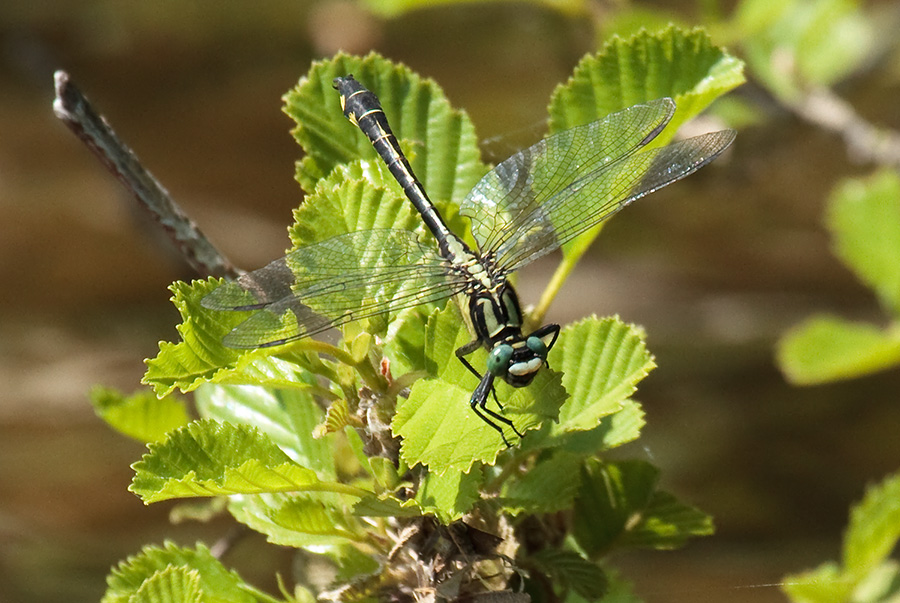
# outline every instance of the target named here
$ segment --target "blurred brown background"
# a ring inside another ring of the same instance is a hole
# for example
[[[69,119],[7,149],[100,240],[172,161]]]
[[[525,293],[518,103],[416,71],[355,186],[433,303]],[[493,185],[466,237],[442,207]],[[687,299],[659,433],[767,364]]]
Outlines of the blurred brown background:
[[[173,340],[178,316],[168,301],[170,281],[194,277],[106,171],[52,114],[53,69],[63,68],[207,234],[241,267],[255,268],[286,251],[290,212],[301,200],[292,165],[299,156],[279,99],[308,69],[311,61],[340,49],[361,53],[374,49],[440,82],[454,105],[468,109],[482,138],[504,137],[498,148],[538,139],[549,94],[585,53],[598,47],[588,24],[531,4],[507,3],[436,7],[384,22],[345,2],[54,2],[9,1],[0,10],[0,601],[96,601],[110,566],[147,543],[215,541],[230,524],[169,526],[165,503],[146,508],[126,488],[143,447],[111,432],[94,416],[85,394],[95,382],[133,391],[160,339]],[[693,177],[642,201],[615,218],[561,294],[550,318],[564,323],[590,313],[613,314],[646,327],[659,367],[637,392],[648,413],[645,436],[624,453],[649,459],[662,469],[664,487],[716,517],[718,533],[673,553],[637,552],[613,560],[647,601],[782,601],[775,584],[784,575],[837,557],[849,505],[863,495],[864,487],[897,469],[900,452],[897,371],[841,385],[804,389],[788,386],[773,365],[773,343],[788,327],[817,310],[883,322],[875,300],[830,253],[821,215],[834,175],[868,173],[869,166],[853,166],[839,140],[791,117],[751,85],[737,91],[767,114],[764,123],[741,131],[734,151]],[[866,118],[900,129],[900,82],[880,73],[839,89]],[[289,573],[285,554],[250,537],[224,561],[267,588],[274,569]],[[552,260],[525,270],[520,279],[522,298],[533,304],[553,268]],[[656,3],[690,18],[691,3]]]

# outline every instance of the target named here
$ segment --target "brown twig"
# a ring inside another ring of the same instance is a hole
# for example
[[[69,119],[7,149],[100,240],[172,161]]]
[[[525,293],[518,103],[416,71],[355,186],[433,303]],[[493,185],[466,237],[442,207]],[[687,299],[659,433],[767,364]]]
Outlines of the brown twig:
[[[861,162],[869,162],[900,169],[900,133],[889,129],[878,128],[859,116],[851,105],[833,93],[830,89],[822,87],[810,90],[797,101],[790,104],[792,109],[802,118],[816,125],[839,135],[844,139],[852,158]]]
[[[236,277],[240,273],[223,254],[219,252],[193,222],[172,199],[169,194],[150,172],[143,167],[134,153],[115,134],[104,118],[95,111],[88,100],[72,82],[66,71],[58,71],[54,74],[56,95],[53,105],[55,113],[101,161],[163,228],[181,252],[189,264],[201,275]]]

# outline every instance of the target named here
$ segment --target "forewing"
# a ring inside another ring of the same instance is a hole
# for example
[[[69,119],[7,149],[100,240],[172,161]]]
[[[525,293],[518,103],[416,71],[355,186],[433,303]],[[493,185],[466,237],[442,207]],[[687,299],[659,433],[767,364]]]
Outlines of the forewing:
[[[647,195],[696,171],[717,157],[734,141],[734,130],[722,130],[680,141],[667,146],[641,150],[627,155],[587,173],[582,172],[578,177],[528,213],[520,217],[514,227],[517,231],[500,242],[495,252],[498,265],[505,270],[513,271],[550,252],[605,220],[638,198]]]
[[[537,237],[542,241],[555,238],[552,221],[542,216],[543,205],[586,176],[602,174],[605,169],[648,143],[659,134],[674,114],[675,104],[670,98],[662,98],[612,114],[601,120],[566,130],[549,137],[503,161],[479,181],[462,203],[460,213],[471,220],[473,234],[483,256],[519,240]]]
[[[347,233],[296,250],[262,268],[221,286],[202,299],[202,306],[218,310],[256,310],[255,314],[236,327],[224,340],[225,345],[236,348],[249,348],[276,345],[312,335],[347,322],[442,299],[459,291],[465,285],[448,276],[444,261],[432,248],[420,242],[416,232],[394,229],[380,229]]]

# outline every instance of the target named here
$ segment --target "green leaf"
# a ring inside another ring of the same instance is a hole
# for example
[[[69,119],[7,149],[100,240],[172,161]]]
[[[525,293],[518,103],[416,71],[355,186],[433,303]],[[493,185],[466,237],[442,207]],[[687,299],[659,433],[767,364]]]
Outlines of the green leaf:
[[[891,559],[882,563],[871,570],[857,585],[853,592],[852,601],[862,603],[876,603],[895,602],[900,600],[900,563]]]
[[[202,420],[190,424],[171,433],[164,443],[153,443],[148,446],[150,452],[134,465],[135,475],[129,490],[139,495],[146,504],[177,497],[214,496],[242,493],[263,493],[312,490],[338,492],[361,496],[367,492],[342,484],[320,481],[312,470],[295,463],[266,436],[256,428]]]
[[[135,603],[197,603],[214,599],[205,596],[200,586],[200,577],[198,571],[170,566],[161,571],[157,572],[141,584],[134,596],[130,598],[130,602]]]
[[[846,180],[837,186],[829,201],[827,223],[834,239],[835,252],[866,284],[875,290],[880,300],[896,318],[900,318],[900,263],[897,259],[900,254],[900,176],[895,171],[886,169],[868,178]]]
[[[415,383],[407,400],[400,403],[392,425],[394,434],[403,437],[401,456],[410,467],[420,464],[427,465],[432,472],[441,474],[448,470],[467,472],[475,462],[493,464],[499,451],[505,446],[499,433],[480,419],[468,405],[478,381],[456,357],[454,351],[470,341],[471,337],[455,304],[448,304],[447,308],[432,315],[426,330],[424,357],[431,360],[427,370],[435,379],[421,379]],[[540,372],[530,386],[514,389],[503,383],[497,384],[497,395],[503,406],[502,414],[513,422],[520,433],[539,427],[544,420],[555,419],[566,395],[561,385],[561,375],[545,369]],[[484,362],[483,352],[479,351],[471,356],[474,367]],[[508,427],[504,430],[509,440],[517,438]],[[488,404],[494,406],[495,402],[490,398]]]
[[[534,565],[539,571],[547,576],[555,586],[573,590],[588,601],[599,600],[606,594],[609,586],[605,572],[593,562],[584,558],[572,551],[544,548],[527,558],[529,565]]]
[[[620,446],[637,439],[645,423],[643,410],[639,404],[632,400],[624,400],[621,409],[600,419],[599,425],[592,430],[568,432],[542,441],[538,438],[534,437],[534,443],[528,446],[540,447],[549,446],[551,442],[556,449],[564,449],[570,452],[591,455]]]
[[[342,544],[325,548],[322,553],[326,558],[330,559],[336,568],[335,583],[350,582],[362,586],[360,590],[353,589],[354,600],[361,602],[373,600],[364,598],[366,590],[369,586],[365,584],[368,578],[378,578],[378,570],[384,569],[379,559],[380,555],[373,555],[352,543]]]
[[[331,237],[349,232],[383,228],[394,228],[421,232],[424,239],[426,231],[421,218],[382,162],[363,164],[357,160],[350,164],[338,166],[325,178],[318,182],[315,189],[293,213],[294,223],[289,230],[289,235],[294,248],[325,240]]]
[[[658,490],[642,513],[639,521],[629,527],[626,538],[621,541],[621,545],[660,549],[671,549],[683,546],[690,537],[710,535],[714,533],[712,518],[701,511],[679,501],[669,493]]]
[[[375,480],[376,485],[384,492],[392,492],[400,485],[401,479],[396,466],[391,459],[383,457],[371,457],[367,463],[371,474]]]
[[[576,67],[572,77],[554,91],[550,105],[550,131],[555,132],[591,122],[636,104],[666,96],[674,98],[678,109],[670,124],[658,137],[659,145],[668,142],[681,125],[698,114],[714,100],[744,82],[742,62],[714,45],[703,30],[686,31],[673,26],[656,33],[642,32],[628,39],[613,37],[598,54],[585,56]]]
[[[185,406],[181,400],[169,396],[159,399],[151,392],[143,390],[127,396],[117,390],[97,386],[90,393],[91,402],[98,416],[114,429],[127,436],[143,442],[162,440],[166,433],[188,423],[189,419]]]
[[[176,282],[169,287],[173,294],[172,300],[182,317],[182,323],[176,327],[182,341],[178,343],[160,342],[158,357],[146,361],[148,369],[142,380],[144,384],[150,385],[159,397],[170,394],[176,388],[188,393],[206,382],[268,385],[276,387],[307,386],[308,373],[295,362],[271,356],[282,351],[283,347],[258,349],[250,351],[225,348],[221,342],[225,335],[249,316],[250,312],[222,312],[203,308],[200,304],[201,298],[225,281],[213,278],[204,281]]]
[[[625,461],[621,463],[604,463],[593,460],[582,466],[580,490],[575,502],[573,514],[573,536],[581,548],[593,559],[604,554],[624,535],[630,523],[640,518],[640,512],[649,505],[655,491],[658,478],[658,470],[643,461]]]
[[[744,53],[756,76],[764,82],[773,93],[786,99],[791,99],[802,93],[803,89],[810,86],[828,86],[836,83],[861,67],[874,48],[873,42],[877,37],[873,21],[865,17],[856,0],[785,0],[775,3],[768,0],[741,0],[736,13],[736,26],[744,37]]]
[[[842,574],[838,564],[828,563],[822,565],[815,570],[786,576],[781,587],[794,603],[844,603],[852,600],[853,585]]]
[[[427,306],[418,306],[401,312],[390,328],[390,335],[385,342],[384,349],[385,357],[391,359],[391,369],[394,375],[402,375],[413,371],[432,375],[436,374],[436,367],[432,360],[426,357],[426,334],[428,321],[435,308]]]
[[[573,536],[581,548],[592,560],[606,554],[613,546],[629,546],[667,549],[681,546],[689,537],[713,533],[711,519],[701,512],[678,501],[670,494],[657,490],[658,470],[648,463],[636,460],[613,463],[590,460],[581,470],[581,488],[575,501],[573,519]]]
[[[564,451],[557,451],[541,459],[520,478],[506,481],[500,495],[500,503],[506,512],[514,516],[524,512],[531,513],[550,513],[570,508],[573,500],[579,489],[579,482],[573,478],[579,471],[583,461],[583,457]]]
[[[327,497],[283,494],[233,496],[229,502],[229,510],[238,521],[265,535],[268,541],[274,544],[299,548],[318,547],[356,541],[365,541],[367,537],[364,525],[347,510],[346,506]]]
[[[643,412],[638,404],[628,398],[636,389],[636,384],[656,366],[643,341],[643,332],[640,328],[624,323],[616,317],[603,318],[589,317],[564,329],[550,354],[549,364],[563,374],[563,384],[570,397],[560,410],[558,423],[546,424],[540,432],[522,444],[527,447],[564,448],[573,452],[592,454],[624,444],[637,438],[644,423]]]
[[[408,517],[418,517],[424,514],[417,500],[413,499],[402,501],[394,496],[385,494],[381,496],[370,496],[364,497],[354,505],[353,510],[354,515],[368,517],[391,517],[395,518]]]
[[[478,142],[471,122],[464,112],[453,109],[435,82],[422,78],[404,66],[391,63],[374,52],[364,57],[339,54],[332,59],[316,62],[294,90],[285,95],[285,110],[298,124],[293,134],[307,155],[297,166],[297,178],[306,192],[313,191],[315,181],[326,175],[336,166],[360,158],[370,162],[380,161],[366,137],[342,115],[338,93],[333,88],[333,78],[351,74],[378,96],[397,140],[415,143],[409,160],[413,169],[432,199],[460,201],[487,169],[479,160]]]
[[[850,521],[843,543],[843,568],[832,562],[823,564],[814,570],[785,577],[783,590],[796,602],[823,603],[851,601],[859,603],[878,603],[895,600],[900,592],[900,564],[888,558],[900,539],[900,473],[887,478],[880,484],[869,489],[862,501],[851,510]]]
[[[852,509],[849,526],[844,540],[843,561],[845,570],[854,576],[859,577],[873,570],[876,566],[887,558],[900,540],[900,474],[895,474],[876,486],[869,489],[861,503]]]
[[[900,364],[900,329],[895,326],[883,331],[873,325],[849,322],[837,317],[823,315],[811,318],[790,330],[779,343],[777,351],[777,361],[785,376],[793,383],[801,385],[817,384],[868,375]]]
[[[130,557],[113,569],[107,579],[107,590],[101,603],[129,603],[148,581],[160,588],[164,586],[162,582],[170,580],[174,583],[178,578],[159,578],[160,574],[175,568],[182,568],[190,577],[190,583],[184,592],[195,593],[197,589],[212,600],[224,603],[253,603],[259,601],[273,601],[271,597],[257,591],[245,583],[236,572],[227,570],[201,543],[194,549],[179,547],[168,541],[163,547],[146,546],[138,556]],[[144,590],[145,595],[152,586]]]
[[[332,439],[324,438],[316,439],[313,434],[316,427],[324,421],[324,412],[310,393],[302,389],[278,389],[256,386],[230,386],[209,384],[199,388],[195,394],[195,401],[202,417],[235,424],[245,423],[256,427],[297,463],[314,471],[319,478],[326,481],[336,479],[336,474]]]
[[[170,394],[176,387],[185,392],[194,389],[201,383],[212,379],[221,368],[236,363],[240,353],[222,347],[221,343],[223,336],[247,317],[248,313],[213,313],[200,306],[200,299],[224,281],[211,278],[205,281],[194,281],[190,284],[179,282],[174,283],[169,287],[173,294],[171,300],[182,317],[182,323],[176,327],[183,342],[175,344],[160,341],[158,357],[146,361],[148,369],[141,382],[153,387],[157,395],[161,397]]]
[[[616,316],[599,319],[593,316],[568,326],[561,332],[559,340],[552,350],[549,359],[550,365],[563,374],[563,384],[570,397],[560,411],[559,422],[551,427],[551,434],[555,436],[572,431],[582,431],[596,428],[601,419],[622,409],[625,400],[636,391],[636,386],[656,365],[643,340],[644,332],[638,327],[624,323]]]
[[[596,451],[611,449],[636,440],[640,435],[640,431],[645,424],[644,413],[640,404],[632,400],[625,400],[622,404],[622,408],[614,414],[601,419],[599,427],[586,433],[596,436],[599,441],[600,446],[596,446],[590,449]],[[570,450],[575,451],[576,439],[579,433],[571,434],[573,442],[565,444]]]
[[[460,518],[471,509],[472,505],[479,499],[480,494],[479,489],[482,484],[483,478],[481,467],[475,466],[465,473],[452,471],[448,471],[441,475],[431,472],[423,476],[415,499],[423,511],[434,515],[443,523],[447,525]]]

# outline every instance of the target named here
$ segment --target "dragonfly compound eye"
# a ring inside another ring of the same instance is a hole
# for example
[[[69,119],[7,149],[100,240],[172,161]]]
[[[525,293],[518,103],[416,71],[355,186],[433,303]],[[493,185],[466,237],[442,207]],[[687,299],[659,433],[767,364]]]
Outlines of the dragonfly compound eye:
[[[533,335],[526,338],[526,345],[535,355],[543,360],[547,357],[549,349],[542,339]]]
[[[513,355],[514,351],[512,346],[508,344],[501,344],[494,347],[489,354],[487,361],[487,368],[488,372],[497,377],[503,377],[507,372],[509,363]]]

